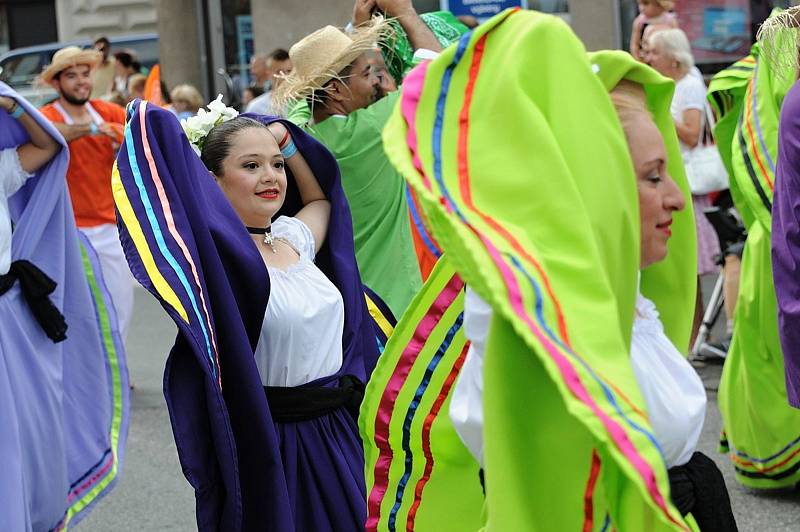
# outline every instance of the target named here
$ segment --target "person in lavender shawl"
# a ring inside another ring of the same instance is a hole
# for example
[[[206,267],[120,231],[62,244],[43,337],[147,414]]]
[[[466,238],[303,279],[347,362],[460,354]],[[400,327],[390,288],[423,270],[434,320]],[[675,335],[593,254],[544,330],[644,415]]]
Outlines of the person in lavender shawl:
[[[127,431],[128,382],[118,323],[100,272],[98,258],[86,239],[77,233],[65,181],[68,153],[64,139],[38,111],[5,84],[0,82],[0,303],[0,465],[0,530],[27,532],[65,529],[83,519],[96,502],[113,487],[120,469]]]
[[[156,296],[180,329],[166,365],[165,392],[183,472],[196,491],[199,530],[350,531],[363,529],[366,513],[363,451],[356,423],[363,387],[379,355],[379,340],[355,261],[351,219],[334,157],[320,144],[287,121],[259,115],[238,116],[218,100],[209,104],[210,111],[183,123],[192,146],[175,118],[169,113],[137,100],[130,107],[126,136],[112,182],[122,227],[121,238],[134,277]],[[376,300],[372,308],[386,308]]]

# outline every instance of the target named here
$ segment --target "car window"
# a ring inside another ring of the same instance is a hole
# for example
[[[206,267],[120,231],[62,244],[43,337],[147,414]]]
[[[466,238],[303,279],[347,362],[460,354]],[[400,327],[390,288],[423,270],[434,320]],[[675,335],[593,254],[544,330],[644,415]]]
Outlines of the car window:
[[[2,73],[0,73],[0,79],[12,87],[18,87],[32,84],[41,71],[43,66],[41,53],[33,53],[11,57],[2,64]]]

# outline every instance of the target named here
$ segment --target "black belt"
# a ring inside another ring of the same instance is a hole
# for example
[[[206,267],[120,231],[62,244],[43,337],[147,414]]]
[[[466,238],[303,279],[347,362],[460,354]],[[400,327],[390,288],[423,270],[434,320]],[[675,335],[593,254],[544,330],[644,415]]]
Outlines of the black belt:
[[[734,532],[738,530],[733,514],[727,489],[722,474],[712,460],[702,453],[695,452],[689,462],[685,465],[673,467],[668,470],[672,500],[675,506],[684,516],[691,512],[702,532]]]
[[[356,421],[358,417],[358,413],[364,394],[364,385],[357,377],[346,375],[339,379],[339,387],[264,387],[272,417],[275,422],[300,422],[318,418],[344,407]]]
[[[4,295],[19,279],[21,292],[28,305],[37,321],[49,338],[55,343],[65,340],[66,336],[67,325],[64,317],[58,309],[51,302],[49,296],[55,289],[57,284],[32,263],[26,260],[12,261],[8,274],[0,275],[0,296]]]

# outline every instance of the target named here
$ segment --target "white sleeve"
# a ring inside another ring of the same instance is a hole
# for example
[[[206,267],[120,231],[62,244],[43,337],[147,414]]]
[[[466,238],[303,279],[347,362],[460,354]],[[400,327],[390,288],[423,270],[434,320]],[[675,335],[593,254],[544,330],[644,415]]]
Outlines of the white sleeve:
[[[17,150],[16,148],[8,148],[0,151],[0,178],[2,185],[2,191],[5,197],[9,197],[22,187],[26,180],[34,175],[33,174],[25,172],[21,166]]]
[[[302,256],[306,256],[310,261],[315,261],[315,242],[312,232],[302,220],[292,217],[281,216],[273,222],[272,227],[273,236],[276,238],[283,238]]]
[[[681,84],[680,90],[676,95],[678,98],[678,104],[677,109],[682,113],[687,110],[694,109],[703,110],[706,104],[706,88],[702,81],[689,74],[686,82]]]
[[[487,337],[493,309],[468,287],[466,291],[464,314],[464,326],[465,334],[471,343],[463,366],[457,380],[449,408],[449,415],[457,433],[473,456],[483,465],[483,361]]]

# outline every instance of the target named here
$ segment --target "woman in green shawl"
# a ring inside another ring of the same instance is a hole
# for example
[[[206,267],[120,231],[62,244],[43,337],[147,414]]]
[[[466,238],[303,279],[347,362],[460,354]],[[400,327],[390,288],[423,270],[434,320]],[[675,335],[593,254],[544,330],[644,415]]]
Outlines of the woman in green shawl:
[[[494,311],[485,352],[484,387],[487,530],[600,530],[612,524],[622,530],[685,530],[690,528],[670,501],[666,470],[631,366],[629,354],[639,262],[639,222],[635,178],[622,129],[606,92],[631,71],[601,57],[593,61],[602,85],[577,38],[559,20],[536,13],[509,10],[481,26],[434,61],[412,71],[406,79],[402,102],[384,132],[387,154],[416,191],[435,236],[461,277]],[[670,258],[642,273],[642,291],[658,306],[668,336],[677,345],[687,345],[694,292],[694,234],[691,213],[684,211],[675,215]],[[664,80],[647,89],[648,104],[668,103],[673,86]],[[687,189],[678,157],[669,157],[669,170],[686,193]],[[661,131],[672,130],[667,110],[654,117]],[[678,153],[674,131],[664,136],[668,153]],[[526,58],[524,62],[509,62],[508,57]]]
[[[735,310],[732,342],[724,366],[719,388],[718,401],[723,423],[721,449],[729,454],[738,482],[752,488],[767,489],[793,486],[800,481],[800,411],[789,406],[784,375],[784,355],[779,338],[778,307],[772,269],[771,245],[773,194],[776,185],[778,152],[778,119],[784,98],[797,77],[797,29],[793,10],[774,13],[764,24],[750,55],[715,76],[709,88],[709,99],[720,117],[715,128],[718,149],[729,171],[731,193],[748,233],[742,258],[739,293]]]

